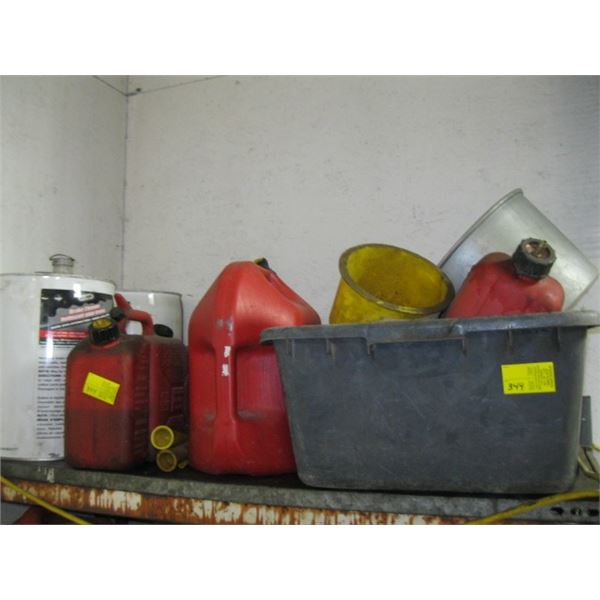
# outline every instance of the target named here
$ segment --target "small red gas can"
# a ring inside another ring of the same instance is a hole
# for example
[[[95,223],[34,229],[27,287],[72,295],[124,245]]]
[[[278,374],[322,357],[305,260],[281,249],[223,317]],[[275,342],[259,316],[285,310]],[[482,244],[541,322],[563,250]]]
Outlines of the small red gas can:
[[[497,252],[486,255],[473,267],[448,309],[445,316],[450,318],[459,317],[488,316],[561,311],[564,301],[564,291],[560,283],[548,274],[556,258],[554,250],[546,241],[529,238],[521,241],[512,257],[506,253]]]
[[[259,475],[295,472],[296,468],[291,443],[280,377],[274,348],[259,344],[262,329],[277,326],[295,326],[321,323],[318,314],[273,272],[264,260],[255,262],[233,262],[224,269],[194,310],[189,325],[189,416],[190,420],[189,459],[191,467],[211,473],[235,473]]]
[[[147,457],[149,398],[150,379],[149,374],[149,345],[142,335],[120,335],[118,325],[113,319],[103,318],[92,323],[88,339],[81,342],[70,352],[67,361],[65,410],[65,461],[72,466],[92,469],[127,470],[145,461]]]

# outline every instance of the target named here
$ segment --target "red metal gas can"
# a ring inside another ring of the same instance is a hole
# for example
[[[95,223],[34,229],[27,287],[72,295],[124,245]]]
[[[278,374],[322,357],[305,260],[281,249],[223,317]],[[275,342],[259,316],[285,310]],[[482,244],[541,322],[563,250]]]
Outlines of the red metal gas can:
[[[318,314],[270,269],[265,261],[232,263],[224,269],[194,310],[189,325],[189,416],[190,420],[189,461],[193,468],[211,473],[235,473],[259,475],[295,472],[296,468],[291,443],[280,377],[274,348],[259,344],[260,334],[264,328],[279,326],[295,326],[321,323]]]
[[[564,301],[564,291],[560,283],[548,274],[556,258],[554,251],[545,241],[532,238],[528,238],[521,242],[512,256],[499,252],[489,254],[482,258],[471,270],[447,311],[445,316],[450,318],[459,317],[488,316],[561,311]]]

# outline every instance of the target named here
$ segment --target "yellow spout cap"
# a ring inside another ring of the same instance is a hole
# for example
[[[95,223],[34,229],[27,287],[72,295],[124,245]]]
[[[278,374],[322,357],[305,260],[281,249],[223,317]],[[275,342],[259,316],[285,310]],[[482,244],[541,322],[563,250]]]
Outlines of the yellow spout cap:
[[[167,449],[159,451],[156,457],[156,464],[163,472],[171,472],[178,468],[184,468],[188,462],[187,458],[188,446],[186,442],[177,446]]]
[[[172,428],[166,425],[158,425],[151,433],[150,440],[153,447],[158,450],[165,450],[174,446],[176,446],[187,441],[187,435],[181,432],[173,430]]]

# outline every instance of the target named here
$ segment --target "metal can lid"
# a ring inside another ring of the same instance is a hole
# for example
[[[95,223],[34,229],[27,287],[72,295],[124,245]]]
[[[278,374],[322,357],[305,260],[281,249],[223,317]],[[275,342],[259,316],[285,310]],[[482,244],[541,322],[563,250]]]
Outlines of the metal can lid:
[[[53,273],[61,273],[72,274],[74,269],[75,259],[65,254],[58,253],[49,257],[53,268]]]

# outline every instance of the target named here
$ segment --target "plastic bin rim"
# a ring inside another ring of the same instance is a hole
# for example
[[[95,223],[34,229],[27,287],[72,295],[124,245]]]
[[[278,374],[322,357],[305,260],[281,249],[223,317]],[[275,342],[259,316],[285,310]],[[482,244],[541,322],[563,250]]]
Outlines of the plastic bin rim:
[[[600,326],[600,313],[596,311],[587,311],[579,311],[517,315],[490,317],[480,317],[457,319],[423,319],[407,321],[401,320],[388,320],[369,323],[318,325],[311,325],[295,327],[286,327],[266,328],[261,335],[261,343],[287,339],[327,339],[334,338],[377,337],[377,335],[393,333],[401,342],[404,337],[407,341],[418,336],[422,339],[455,336],[481,332],[574,327],[594,328]]]

